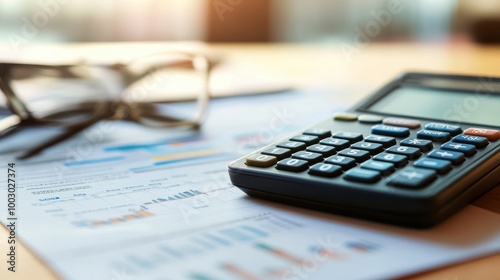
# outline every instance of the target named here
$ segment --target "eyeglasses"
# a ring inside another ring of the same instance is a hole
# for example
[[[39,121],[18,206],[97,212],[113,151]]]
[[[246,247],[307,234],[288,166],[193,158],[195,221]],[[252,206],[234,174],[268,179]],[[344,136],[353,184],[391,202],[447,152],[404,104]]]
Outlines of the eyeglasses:
[[[72,136],[102,120],[122,120],[135,122],[142,125],[160,128],[177,127],[198,128],[203,120],[210,96],[208,81],[211,70],[216,64],[205,56],[200,54],[178,53],[169,52],[143,56],[132,60],[125,64],[120,63],[103,65],[79,63],[72,65],[53,65],[0,63],[0,90],[5,94],[7,107],[15,114],[0,120],[0,138],[11,134],[24,127],[61,126],[65,128],[65,132],[49,140],[26,152],[19,158],[28,158]]]

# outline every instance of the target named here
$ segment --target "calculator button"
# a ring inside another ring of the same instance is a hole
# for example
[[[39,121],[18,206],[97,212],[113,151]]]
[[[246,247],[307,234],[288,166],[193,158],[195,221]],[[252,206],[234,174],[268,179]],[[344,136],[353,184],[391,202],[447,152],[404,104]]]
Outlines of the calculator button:
[[[392,137],[382,136],[372,135],[368,135],[363,141],[377,143],[382,144],[385,148],[396,145],[396,139]]]
[[[478,136],[473,136],[469,135],[459,134],[452,139],[452,142],[468,144],[474,145],[477,148],[482,148],[486,147],[489,143],[487,138]]]
[[[300,151],[298,150],[303,150],[306,146],[307,145],[302,142],[292,141],[286,141],[278,144],[277,147],[290,149],[293,152]]]
[[[434,170],[439,174],[443,174],[449,171],[452,167],[450,162],[446,160],[435,159],[431,158],[423,158],[417,161],[413,164],[417,167],[420,167]]]
[[[318,153],[322,155],[324,157],[330,156],[334,154],[335,154],[336,150],[335,147],[326,145],[316,144],[311,146],[310,146],[305,150],[312,152]]]
[[[273,147],[275,148],[270,148],[263,151],[261,153],[265,155],[269,155],[274,156],[278,159],[281,160],[281,159],[289,157],[291,154],[291,149],[281,148]]]
[[[350,144],[348,140],[339,139],[331,138],[327,138],[320,141],[320,144],[324,145],[333,146],[337,151],[340,150],[347,148],[351,145]]]
[[[298,152],[293,154],[292,157],[293,158],[304,160],[308,162],[311,164],[317,163],[323,160],[322,154],[305,151],[300,151]]]
[[[474,155],[477,151],[475,146],[470,144],[456,143],[450,142],[448,142],[441,145],[441,149],[446,150],[455,151],[463,153],[467,157]]]
[[[407,158],[411,160],[416,159],[421,156],[421,152],[420,149],[411,147],[401,146],[395,146],[387,149],[386,152],[393,153],[406,156]]]
[[[433,145],[431,141],[430,140],[426,140],[413,138],[409,138],[402,140],[399,145],[413,147],[418,148],[423,152],[427,152],[433,149]]]
[[[359,141],[363,140],[363,135],[359,133],[349,132],[337,132],[331,137],[336,138],[338,138],[347,140],[351,143],[359,142]]]
[[[331,136],[331,131],[326,129],[311,129],[303,132],[303,134],[316,136],[320,138],[321,139]]]
[[[410,131],[409,128],[404,127],[400,127],[385,125],[376,125],[372,127],[371,132],[372,134],[376,134],[380,135],[398,137],[406,137],[410,135]]]
[[[307,145],[311,145],[319,142],[319,137],[311,135],[298,135],[291,138],[289,139],[292,141],[296,141],[305,143]]]
[[[423,169],[411,167],[409,167],[399,171],[393,175],[388,184],[398,187],[415,189],[422,188],[426,186],[432,182],[437,177],[435,171],[427,169]]]
[[[400,118],[388,117],[390,118],[386,118],[383,120],[383,124],[388,125],[394,126],[405,127],[412,129],[415,129],[420,127],[421,126],[421,122],[417,120],[412,119],[408,119]]]
[[[308,161],[292,158],[288,158],[278,162],[276,168],[280,170],[290,171],[295,172],[299,172],[303,171],[307,169],[309,165]]]
[[[356,162],[353,158],[335,155],[330,157],[325,160],[325,163],[327,163],[341,166],[343,170],[347,170],[351,168],[356,166]]]
[[[451,139],[450,133],[446,132],[431,130],[422,130],[418,132],[417,133],[417,138],[431,140],[431,141],[440,142],[445,142]]]
[[[370,160],[361,164],[360,167],[366,169],[375,170],[380,172],[385,176],[395,171],[394,164],[393,164],[389,162],[384,162],[372,160]]]
[[[380,174],[378,171],[362,169],[360,168],[356,168],[350,170],[345,173],[344,179],[351,181],[353,181],[365,183],[373,183],[379,180],[380,178]]]
[[[399,168],[405,166],[407,163],[408,165],[408,160],[406,156],[393,154],[387,153],[382,153],[377,155],[372,159],[379,161],[388,162],[393,164],[397,167]]]
[[[253,154],[251,155],[246,157],[246,164],[250,166],[259,167],[269,167],[277,163],[277,158],[274,156],[265,155],[259,154]]]
[[[345,121],[356,121],[358,117],[358,115],[350,113],[340,112],[342,113],[337,113],[334,115],[334,119],[336,120]]]
[[[479,136],[487,138],[490,141],[495,141],[499,139],[500,139],[500,131],[496,130],[489,129],[475,128],[468,128],[462,133],[468,135]]]
[[[351,148],[356,149],[364,150],[368,151],[371,155],[374,155],[379,153],[383,151],[383,146],[380,144],[376,143],[360,142],[359,142],[352,145]]]
[[[381,116],[373,115],[363,114],[358,117],[358,121],[361,123],[368,123],[373,124],[378,123],[382,123],[383,119]]]
[[[354,158],[357,162],[362,162],[367,160],[370,159],[370,153],[366,151],[362,150],[354,149],[347,149],[340,151],[338,154],[341,156],[345,156]]]
[[[432,150],[428,155],[428,157],[439,159],[447,160],[451,162],[453,165],[457,165],[461,163],[465,160],[464,154],[459,152],[448,151],[444,150]]]
[[[309,174],[314,175],[326,177],[334,177],[340,175],[342,172],[342,168],[341,166],[325,163],[317,163],[310,168],[308,172]]]
[[[459,134],[463,131],[462,130],[460,126],[444,124],[442,123],[428,123],[430,124],[425,125],[425,129],[430,130],[432,130],[446,132],[450,133],[450,135],[454,136]]]

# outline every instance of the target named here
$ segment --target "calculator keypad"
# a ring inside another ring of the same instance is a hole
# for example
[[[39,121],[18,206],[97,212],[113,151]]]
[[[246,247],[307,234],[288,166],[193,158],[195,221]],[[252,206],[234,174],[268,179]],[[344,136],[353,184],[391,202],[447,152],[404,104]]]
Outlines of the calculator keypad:
[[[246,165],[255,167],[266,168],[274,167],[279,170],[297,173],[307,171],[308,175],[329,178],[341,177],[345,180],[367,184],[375,183],[385,177],[388,186],[409,189],[421,189],[433,182],[439,176],[445,176],[449,172],[463,163],[467,157],[472,157],[491,142],[500,139],[500,131],[488,129],[470,128],[463,131],[460,126],[438,123],[428,123],[419,131],[415,131],[415,137],[408,138],[412,129],[417,129],[421,126],[419,121],[407,119],[389,118],[383,119],[383,124],[372,124],[380,121],[376,118],[370,119],[371,116],[361,117],[358,122],[371,127],[371,135],[363,137],[362,133],[347,131],[331,131],[325,128],[318,128],[310,129],[272,147],[266,148],[259,153],[250,155],[246,159]],[[344,120],[355,121],[353,115],[339,115]]]

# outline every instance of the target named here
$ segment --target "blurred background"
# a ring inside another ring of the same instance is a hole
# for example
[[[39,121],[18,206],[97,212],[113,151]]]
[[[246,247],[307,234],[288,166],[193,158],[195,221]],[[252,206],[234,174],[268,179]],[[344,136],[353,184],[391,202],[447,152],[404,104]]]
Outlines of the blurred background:
[[[416,0],[412,1],[394,0],[373,0],[369,1],[353,0],[206,0],[24,0],[0,0],[0,41],[20,44],[33,42],[147,41],[197,40],[212,42],[332,42],[350,40],[391,41],[395,40],[430,41],[444,41],[467,40],[489,43],[500,42],[500,1],[496,0]]]

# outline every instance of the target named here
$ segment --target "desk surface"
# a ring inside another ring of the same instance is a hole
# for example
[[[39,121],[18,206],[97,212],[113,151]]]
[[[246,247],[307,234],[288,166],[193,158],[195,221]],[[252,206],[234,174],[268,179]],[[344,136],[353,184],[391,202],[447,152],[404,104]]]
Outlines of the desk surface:
[[[491,76],[500,76],[500,68],[497,64],[500,60],[500,47],[481,47],[469,44],[441,44],[423,45],[396,43],[386,44],[373,44],[361,48],[351,49],[352,53],[348,54],[344,53],[337,44],[333,45],[319,45],[245,44],[241,45],[231,44],[217,44],[211,46],[216,50],[220,51],[226,58],[254,64],[259,63],[286,76],[298,86],[325,85],[356,85],[363,84],[374,89],[382,85],[404,71],[420,71]],[[500,274],[500,253],[495,255],[411,276],[404,279],[493,279]],[[19,271],[14,274],[0,269],[0,279],[56,279],[53,273],[24,246],[18,246],[18,255]],[[473,203],[474,204],[493,211],[500,213],[500,185]],[[3,227],[0,231],[0,248],[5,248],[4,240],[7,240],[7,232]],[[347,96],[348,101],[353,103],[357,100]]]

